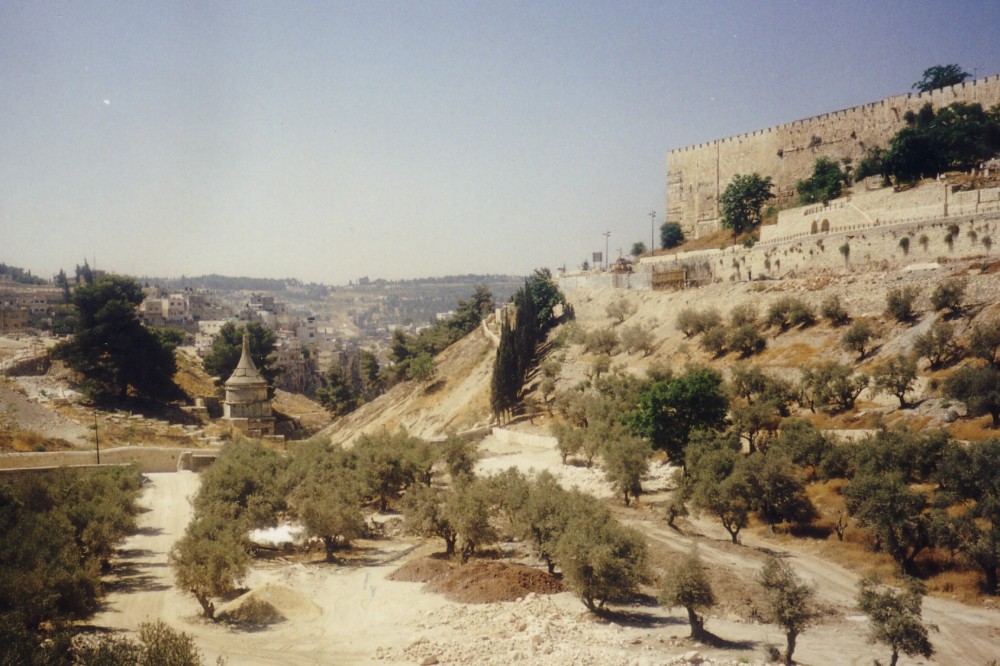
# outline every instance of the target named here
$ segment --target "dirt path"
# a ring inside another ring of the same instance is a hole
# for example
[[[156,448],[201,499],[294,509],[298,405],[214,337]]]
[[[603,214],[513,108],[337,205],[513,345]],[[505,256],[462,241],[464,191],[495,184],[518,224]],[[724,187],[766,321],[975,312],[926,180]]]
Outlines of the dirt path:
[[[785,543],[779,545],[749,533],[741,534],[742,548],[731,546],[728,536],[720,525],[705,519],[691,519],[693,537],[650,520],[625,520],[653,541],[684,553],[696,543],[701,557],[708,563],[721,566],[741,577],[751,577],[757,574],[766,555],[772,553],[786,559],[802,579],[816,586],[818,601],[833,612],[800,636],[795,658],[805,664],[872,664],[872,657],[887,657],[884,646],[873,646],[866,643],[867,619],[856,609],[858,575],[840,566]],[[934,662],[941,664],[986,664],[1000,655],[1000,611],[977,608],[939,598],[926,597],[923,606],[925,622],[938,627],[929,635],[935,650]],[[784,638],[776,629],[760,625],[761,639],[781,645]],[[926,663],[922,660],[905,660],[901,663]],[[729,638],[721,629],[717,631],[722,637]],[[709,621],[712,630],[715,621]]]
[[[135,630],[141,622],[157,619],[193,635],[208,664],[224,655],[230,664],[418,664],[429,658],[453,664],[658,664],[681,663],[682,655],[696,649],[712,663],[759,663],[764,643],[784,644],[778,628],[719,615],[710,617],[707,628],[734,645],[725,650],[689,643],[682,609],[642,608],[648,620],[638,625],[598,622],[568,593],[503,604],[462,605],[421,590],[421,584],[386,580],[413,544],[406,540],[358,541],[359,565],[293,564],[279,560],[257,562],[244,584],[249,588],[278,584],[311,609],[261,631],[249,632],[202,620],[195,599],[176,590],[166,556],[192,514],[189,499],[199,486],[197,474],[184,473],[152,475],[143,495],[139,533],[127,541],[117,580],[101,614],[94,619],[94,625]],[[857,575],[792,546],[775,544],[752,534],[741,535],[746,546],[732,547],[721,527],[708,520],[694,520],[690,537],[666,526],[661,519],[629,510],[620,516],[643,531],[653,543],[681,552],[697,541],[702,557],[744,579],[757,574],[765,551],[781,551],[801,576],[817,586],[820,601],[831,609],[827,618],[801,635],[796,655],[800,663],[812,665],[866,665],[889,656],[885,647],[866,644],[866,620],[853,608]],[[925,619],[940,628],[930,636],[937,652],[933,663],[983,665],[1000,654],[1000,613],[937,599],[925,600]],[[486,467],[538,467],[552,453],[530,448],[522,456],[505,449]],[[903,664],[921,664],[925,661],[903,659]]]

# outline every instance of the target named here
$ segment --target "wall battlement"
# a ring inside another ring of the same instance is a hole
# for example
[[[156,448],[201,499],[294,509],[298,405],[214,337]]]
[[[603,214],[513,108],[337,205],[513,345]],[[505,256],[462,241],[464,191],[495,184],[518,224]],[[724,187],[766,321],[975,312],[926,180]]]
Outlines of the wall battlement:
[[[796,181],[808,176],[817,157],[860,161],[868,147],[883,146],[905,123],[904,116],[909,111],[917,112],[928,101],[937,109],[956,102],[979,103],[986,109],[1000,103],[1000,74],[982,78],[929,92],[900,94],[875,102],[805,118],[763,129],[667,151],[666,221],[679,223],[687,235],[694,238],[719,229],[718,197],[735,174],[756,172],[772,178],[779,201],[793,198]]]

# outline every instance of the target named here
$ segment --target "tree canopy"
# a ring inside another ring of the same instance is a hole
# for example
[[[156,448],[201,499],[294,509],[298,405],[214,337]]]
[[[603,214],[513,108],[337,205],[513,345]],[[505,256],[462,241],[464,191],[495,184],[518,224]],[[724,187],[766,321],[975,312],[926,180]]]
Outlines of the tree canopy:
[[[796,189],[799,196],[799,203],[803,205],[815,203],[826,203],[840,196],[849,179],[848,175],[837,162],[825,157],[821,157],[815,161],[812,174],[809,178],[796,182]]]
[[[762,218],[762,207],[764,203],[773,197],[772,189],[773,185],[770,177],[763,177],[757,173],[752,173],[747,175],[736,174],[720,196],[719,200],[722,207],[722,215],[721,222],[723,227],[731,230],[736,235],[750,230],[760,225]]]
[[[172,378],[176,371],[176,362],[173,355],[176,340],[143,326],[136,315],[136,308],[143,300],[142,289],[136,281],[128,277],[111,275],[79,287],[73,292],[72,301],[77,310],[75,336],[55,348],[54,355],[83,376],[82,387],[91,398],[126,397],[131,393],[146,397],[172,397],[178,390]]]
[[[946,65],[936,65],[925,69],[920,80],[913,84],[912,88],[921,92],[928,92],[937,89],[961,83],[972,76],[966,72],[957,64],[948,64]]]
[[[660,228],[660,244],[663,249],[671,249],[680,245],[685,241],[685,237],[681,225],[675,222],[665,222]]]
[[[230,377],[238,364],[242,353],[242,341],[244,332],[248,334],[250,355],[256,367],[269,385],[273,383],[277,370],[272,367],[270,357],[275,348],[276,336],[273,331],[256,322],[251,322],[242,327],[232,322],[227,322],[221,329],[204,361],[204,367],[207,373],[218,378],[224,382]]]

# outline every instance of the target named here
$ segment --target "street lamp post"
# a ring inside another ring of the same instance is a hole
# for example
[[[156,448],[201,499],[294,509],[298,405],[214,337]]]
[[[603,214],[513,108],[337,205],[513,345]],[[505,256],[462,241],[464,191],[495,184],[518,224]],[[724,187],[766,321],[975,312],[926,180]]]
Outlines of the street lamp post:
[[[651,210],[650,214],[651,220],[651,244],[649,250],[650,256],[654,256],[655,248],[655,222],[656,212]]]

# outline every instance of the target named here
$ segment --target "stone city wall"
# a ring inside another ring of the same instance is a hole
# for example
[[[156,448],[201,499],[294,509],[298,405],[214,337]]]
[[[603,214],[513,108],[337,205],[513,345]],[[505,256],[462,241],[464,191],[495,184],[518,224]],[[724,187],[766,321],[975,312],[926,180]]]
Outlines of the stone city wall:
[[[666,221],[679,223],[687,236],[693,238],[719,230],[718,197],[735,175],[757,172],[773,179],[778,204],[795,198],[795,181],[808,177],[817,158],[826,157],[837,160],[848,158],[857,163],[869,147],[882,146],[905,124],[904,117],[907,111],[917,112],[928,101],[937,109],[955,102],[978,103],[987,109],[1000,103],[1000,74],[925,93],[910,93],[749,133],[669,151],[667,158]]]
[[[933,183],[901,193],[895,193],[889,188],[841,198],[824,205],[807,206],[781,211],[777,224],[761,227],[761,241],[749,248],[739,245],[726,248],[689,251],[641,259],[626,282],[611,274],[574,274],[559,277],[560,288],[567,292],[579,287],[648,290],[653,288],[654,274],[684,269],[685,288],[713,282],[744,281],[766,277],[775,279],[791,275],[800,277],[814,271],[842,273],[875,268],[896,269],[909,265],[991,255],[1000,239],[1000,188],[956,192],[953,185]]]

